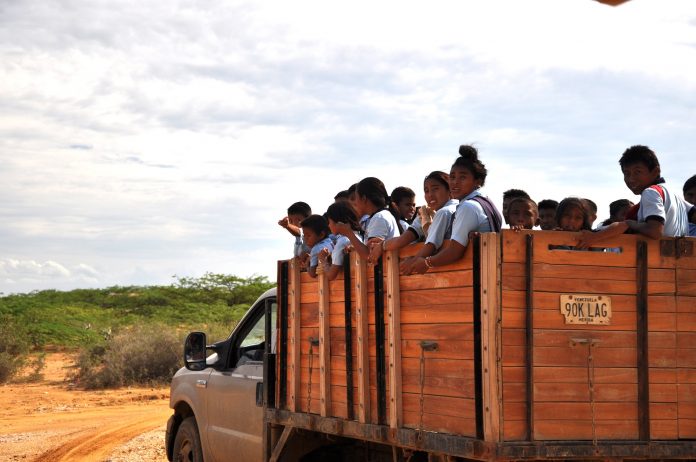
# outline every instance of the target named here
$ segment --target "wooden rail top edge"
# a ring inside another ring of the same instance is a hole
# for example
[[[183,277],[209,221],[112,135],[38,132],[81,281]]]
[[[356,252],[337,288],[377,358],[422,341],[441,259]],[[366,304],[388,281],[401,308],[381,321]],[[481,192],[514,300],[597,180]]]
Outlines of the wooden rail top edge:
[[[637,241],[642,240],[646,242],[651,252],[664,257],[674,257],[680,252],[685,256],[693,256],[693,251],[694,243],[696,243],[696,237],[664,237],[656,241],[640,235],[626,234],[592,244],[594,248],[621,249],[626,253],[634,252]],[[537,244],[548,249],[548,246],[574,247],[578,233],[562,231],[525,230],[519,231],[505,229],[498,234],[502,243],[516,244],[519,240],[520,250],[524,248],[525,235],[533,235]],[[399,257],[403,258],[414,255],[423,247],[424,243],[413,243],[399,250]],[[463,260],[470,258],[470,250],[471,246],[467,246],[466,253],[461,260],[448,266],[456,267]],[[290,261],[292,259],[282,259],[278,262]],[[496,235],[496,233],[484,233],[488,235]]]

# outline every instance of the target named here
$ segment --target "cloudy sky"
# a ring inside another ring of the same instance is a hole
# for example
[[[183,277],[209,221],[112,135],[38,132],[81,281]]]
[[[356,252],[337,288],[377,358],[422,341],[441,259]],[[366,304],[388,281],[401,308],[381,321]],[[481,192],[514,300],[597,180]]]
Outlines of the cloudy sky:
[[[665,176],[679,187],[696,171],[696,1],[633,0],[616,9],[588,0],[386,1],[382,2],[153,0],[0,0],[0,292],[171,283],[173,275],[198,276],[206,271],[275,277],[275,262],[292,254],[292,240],[277,224],[290,203],[303,199],[321,214],[336,192],[366,176],[379,176],[390,189],[398,185],[411,186],[422,202],[422,179],[430,170],[448,170],[461,143],[475,143],[490,172],[485,191],[500,204],[502,191],[512,187],[526,189],[536,200],[577,195],[594,199],[605,219],[612,199],[635,197],[624,186],[616,160],[627,146],[646,143],[659,153]]]

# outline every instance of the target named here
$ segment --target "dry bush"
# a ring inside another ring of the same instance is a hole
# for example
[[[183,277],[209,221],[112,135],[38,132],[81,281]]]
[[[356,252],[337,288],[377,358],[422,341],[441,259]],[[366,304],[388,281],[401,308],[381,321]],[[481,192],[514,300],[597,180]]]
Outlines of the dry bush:
[[[25,384],[28,383],[38,383],[44,379],[43,371],[46,364],[46,352],[39,352],[31,355],[24,362],[22,371],[13,378],[12,382]]]
[[[17,324],[7,319],[0,319],[0,383],[5,383],[15,376],[25,364],[25,354],[29,351],[30,343],[26,331]]]
[[[159,325],[141,325],[121,331],[109,339],[105,347],[94,347],[80,355],[78,362],[77,382],[85,388],[102,388],[141,384],[142,385],[159,385],[169,383],[173,375],[181,365],[183,344],[181,337],[170,327]]]

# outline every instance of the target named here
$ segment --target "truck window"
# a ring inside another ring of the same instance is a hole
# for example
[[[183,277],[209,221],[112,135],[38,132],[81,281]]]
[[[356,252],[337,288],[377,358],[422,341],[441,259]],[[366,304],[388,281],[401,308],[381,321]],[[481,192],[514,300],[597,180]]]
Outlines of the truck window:
[[[259,362],[263,361],[263,356],[265,344],[265,314],[263,314],[254,324],[241,341],[239,345],[239,355],[235,367],[252,362]],[[275,351],[276,325],[277,304],[273,302],[271,308],[272,342],[273,346],[272,350]]]
[[[262,315],[250,330],[242,341],[240,345],[243,348],[252,345],[257,345],[265,341],[265,315]],[[271,325],[276,326],[277,304],[273,301],[272,308],[272,312]],[[273,329],[275,332],[275,327]]]
[[[239,346],[243,347],[242,348],[253,345],[257,345],[265,340],[265,316],[262,316],[251,329]]]

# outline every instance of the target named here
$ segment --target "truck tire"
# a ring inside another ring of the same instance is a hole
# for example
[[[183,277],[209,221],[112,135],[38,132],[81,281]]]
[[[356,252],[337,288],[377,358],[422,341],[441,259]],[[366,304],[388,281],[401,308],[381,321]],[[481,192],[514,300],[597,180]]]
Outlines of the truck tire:
[[[173,462],[203,462],[203,458],[200,438],[195,418],[191,415],[181,423],[176,434],[173,447]]]

